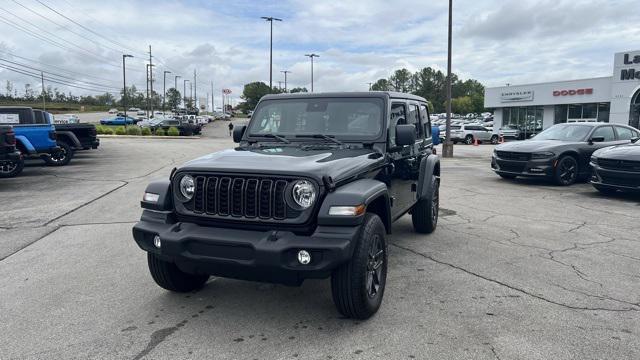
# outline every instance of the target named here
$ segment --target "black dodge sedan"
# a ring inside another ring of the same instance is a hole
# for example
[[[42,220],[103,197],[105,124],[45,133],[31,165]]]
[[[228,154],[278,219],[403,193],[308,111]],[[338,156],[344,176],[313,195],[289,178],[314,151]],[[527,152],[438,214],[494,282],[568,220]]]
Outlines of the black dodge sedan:
[[[591,165],[593,172],[591,180],[591,184],[599,191],[605,194],[613,193],[619,190],[626,191],[635,191],[640,192],[640,141],[635,139],[635,142],[629,145],[616,146],[603,149],[594,152],[591,158]]]
[[[559,185],[570,185],[579,179],[587,179],[591,173],[589,163],[592,153],[599,149],[616,145],[630,144],[632,139],[640,137],[640,132],[636,129],[623,125],[603,123],[588,123],[565,123],[552,126],[531,139],[519,142],[511,142],[497,146],[494,152],[491,165],[493,170],[503,178],[512,179],[519,176],[528,177],[544,177],[553,179]]]

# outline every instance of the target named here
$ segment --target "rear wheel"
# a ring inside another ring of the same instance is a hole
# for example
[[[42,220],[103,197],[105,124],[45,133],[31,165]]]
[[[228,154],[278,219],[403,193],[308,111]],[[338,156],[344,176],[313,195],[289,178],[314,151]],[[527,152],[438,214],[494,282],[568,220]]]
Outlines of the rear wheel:
[[[571,156],[563,156],[558,162],[556,166],[555,173],[555,180],[558,185],[565,186],[572,185],[576,180],[578,176],[578,165],[576,159]]]
[[[73,156],[74,153],[71,147],[67,143],[63,142],[59,142],[57,145],[60,147],[60,151],[54,154],[48,155],[43,158],[48,165],[53,166],[63,166],[68,164]]]
[[[199,289],[204,285],[209,278],[209,275],[195,275],[186,273],[182,271],[173,263],[162,260],[152,253],[147,253],[148,265],[151,274],[155,282],[161,287],[167,290],[175,292],[188,292]]]
[[[24,160],[14,161],[16,162],[10,161],[0,163],[0,178],[9,178],[14,177],[21,173],[24,167]]]
[[[494,145],[499,143],[499,136],[497,135],[493,135],[491,138],[491,144],[495,144]]]
[[[468,146],[469,145],[473,144],[473,139],[474,141],[473,135],[467,135],[465,138],[465,142]]]
[[[426,234],[431,233],[436,229],[439,212],[439,180],[436,176],[432,176],[431,187],[431,193],[429,197],[418,201],[412,210],[412,221],[415,232]]]
[[[360,319],[367,319],[377,312],[381,304],[386,284],[387,266],[387,244],[385,238],[385,228],[380,218],[376,214],[366,213],[364,221],[351,260],[347,263],[334,270],[331,280],[331,285],[334,304],[339,312],[346,317]]]

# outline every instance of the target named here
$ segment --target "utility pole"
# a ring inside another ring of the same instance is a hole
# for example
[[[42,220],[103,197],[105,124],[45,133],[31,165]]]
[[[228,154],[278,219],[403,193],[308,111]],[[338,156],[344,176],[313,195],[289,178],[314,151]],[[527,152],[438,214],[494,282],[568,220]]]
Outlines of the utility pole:
[[[284,74],[285,93],[287,92],[287,74],[290,73],[291,73],[291,71],[285,70],[280,72]]]
[[[183,100],[185,111],[186,109],[186,83],[191,81],[187,79],[184,79],[183,82]]]
[[[309,57],[311,61],[311,91],[313,94],[314,90],[314,57],[318,57],[320,56],[314,53],[313,53],[311,54],[305,54],[305,56]]]
[[[127,111],[127,106],[126,102],[127,94],[126,81],[125,60],[128,57],[132,57],[134,56],[128,54],[124,54],[122,55],[123,67],[123,104],[124,109],[125,125],[126,127]]]
[[[151,114],[153,117],[153,71],[152,54],[151,49],[151,45],[149,45],[149,62],[150,68],[149,66],[150,72],[149,78],[150,82],[150,91],[152,100],[151,101]]]
[[[194,108],[197,108],[197,78],[196,69],[194,69],[194,84],[193,89],[194,87],[194,92],[195,102],[192,104]]]
[[[373,83],[371,82],[370,82],[366,84],[370,85],[369,86],[369,90],[367,91],[372,91],[372,87]]]
[[[214,99],[214,94],[213,81],[211,81],[211,110],[213,114],[215,112]]]
[[[451,89],[451,83],[452,61],[452,0],[449,0],[449,7],[448,30],[448,48],[447,71],[447,80],[446,84],[447,92],[447,109],[446,126],[445,135],[446,139],[442,149],[443,157],[453,157],[453,143],[451,139],[451,96],[452,98]]]
[[[270,22],[270,70],[269,68],[270,76],[269,85],[270,89],[273,89],[272,84],[272,62],[273,42],[273,21],[282,21],[282,19],[271,17],[260,17],[266,21]]]
[[[181,77],[182,76],[176,75],[174,78],[174,88],[177,92],[177,79]],[[176,111],[179,106],[179,104],[180,103],[176,104]]]
[[[146,64],[146,106],[145,110],[146,114],[146,117],[149,118],[149,64]]]
[[[46,111],[46,95],[44,83],[44,75],[42,71],[41,70],[41,75],[42,91],[43,107],[43,111]]]
[[[162,97],[163,101],[162,104],[162,109],[163,113],[165,112],[165,108],[166,92],[166,74],[171,73],[171,71],[169,71],[165,70],[163,74],[163,93]]]
[[[193,97],[193,84],[194,83],[190,82],[190,103],[192,107],[194,106]]]

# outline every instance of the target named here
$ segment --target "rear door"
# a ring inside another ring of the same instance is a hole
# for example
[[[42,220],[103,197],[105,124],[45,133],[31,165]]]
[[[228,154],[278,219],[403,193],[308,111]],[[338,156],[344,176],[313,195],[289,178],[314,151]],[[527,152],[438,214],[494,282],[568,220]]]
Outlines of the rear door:
[[[415,145],[399,146],[396,145],[395,130],[396,125],[408,123],[409,110],[408,105],[404,100],[393,100],[391,107],[390,116],[388,143],[388,154],[392,161],[392,165],[385,170],[383,176],[385,180],[390,186],[390,193],[392,200],[392,206],[391,210],[393,219],[397,218],[406,212],[414,203],[414,194],[412,191],[412,179],[411,170],[415,165]]]

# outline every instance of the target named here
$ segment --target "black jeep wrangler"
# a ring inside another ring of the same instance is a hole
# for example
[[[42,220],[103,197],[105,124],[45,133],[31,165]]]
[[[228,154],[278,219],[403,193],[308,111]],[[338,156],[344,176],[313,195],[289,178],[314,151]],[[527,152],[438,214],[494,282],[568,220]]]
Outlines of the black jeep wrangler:
[[[16,137],[12,126],[0,125],[0,178],[4,178],[17,176],[22,171],[24,164],[21,153],[16,147]]]
[[[438,220],[440,163],[432,148],[427,102],[423,98],[407,94],[384,92],[349,93],[267,95],[261,99],[248,125],[234,127],[233,139],[240,144],[237,148],[206,155],[174,170],[168,180],[153,182],[147,187],[142,202],[143,212],[141,220],[133,227],[133,236],[139,247],[146,251],[151,275],[158,285],[171,291],[188,292],[202,287],[211,275],[231,278],[299,285],[307,278],[331,278],[332,295],[337,309],[347,317],[365,319],[373,315],[380,306],[385,288],[388,252],[385,236],[391,233],[393,221],[410,212],[415,230],[421,233],[433,233]]]

